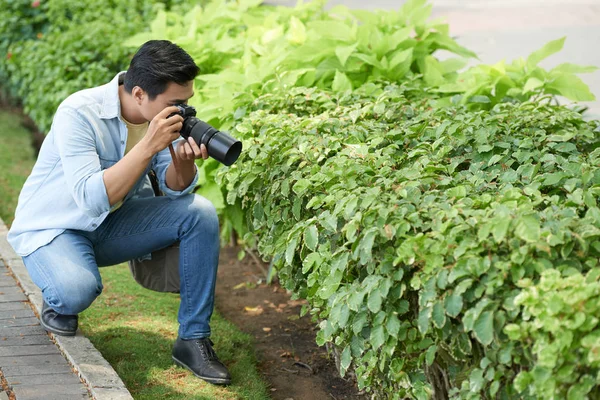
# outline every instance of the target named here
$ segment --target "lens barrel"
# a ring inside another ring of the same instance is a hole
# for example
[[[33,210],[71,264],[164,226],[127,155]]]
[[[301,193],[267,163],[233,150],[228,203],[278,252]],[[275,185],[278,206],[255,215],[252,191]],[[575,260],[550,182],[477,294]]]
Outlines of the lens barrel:
[[[209,156],[227,166],[231,165],[238,159],[242,149],[242,143],[238,140],[226,133],[220,131],[208,124],[194,117],[189,117],[184,119],[181,135],[185,138],[192,136],[194,140],[198,145],[204,144],[208,151]]]

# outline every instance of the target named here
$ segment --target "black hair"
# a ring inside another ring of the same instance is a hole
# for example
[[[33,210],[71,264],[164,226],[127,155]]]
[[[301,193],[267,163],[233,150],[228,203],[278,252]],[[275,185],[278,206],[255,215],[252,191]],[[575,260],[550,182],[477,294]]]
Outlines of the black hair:
[[[158,95],[165,92],[169,83],[174,82],[180,85],[183,85],[192,80],[199,74],[200,70],[190,55],[177,45],[167,40],[150,40],[141,46],[133,57],[123,81],[125,90],[131,94],[134,87],[138,86],[144,90],[148,95],[150,100],[154,100]]]

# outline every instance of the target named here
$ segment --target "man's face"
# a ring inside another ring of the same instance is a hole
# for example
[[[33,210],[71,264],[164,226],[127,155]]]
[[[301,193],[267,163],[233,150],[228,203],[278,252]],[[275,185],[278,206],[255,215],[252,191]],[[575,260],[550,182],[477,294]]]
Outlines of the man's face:
[[[150,101],[146,93],[142,102],[140,111],[146,120],[150,121],[159,113],[164,109],[175,104],[187,104],[187,102],[194,94],[193,81],[189,81],[184,85],[180,85],[171,81],[164,92],[158,96],[153,100]]]

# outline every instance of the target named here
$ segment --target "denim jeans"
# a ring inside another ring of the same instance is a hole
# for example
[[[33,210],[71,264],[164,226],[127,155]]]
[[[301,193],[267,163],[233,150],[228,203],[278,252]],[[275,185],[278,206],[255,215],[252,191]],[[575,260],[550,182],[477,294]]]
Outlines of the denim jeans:
[[[119,209],[109,215],[95,231],[67,230],[49,243],[22,259],[33,281],[42,291],[43,298],[50,307],[60,314],[75,315],[86,309],[102,291],[103,287],[98,267],[112,265],[127,261],[180,242],[180,261],[179,265],[181,302],[178,314],[179,336],[185,340],[210,336],[209,324],[214,304],[214,295],[220,247],[219,240],[219,222],[214,206],[206,199],[196,194],[189,194],[173,199],[163,196],[159,197],[127,200]]]

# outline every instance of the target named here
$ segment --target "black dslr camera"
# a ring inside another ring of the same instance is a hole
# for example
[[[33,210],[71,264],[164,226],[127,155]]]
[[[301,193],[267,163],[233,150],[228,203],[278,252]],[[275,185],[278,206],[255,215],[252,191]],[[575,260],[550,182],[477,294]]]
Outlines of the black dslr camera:
[[[174,105],[179,108],[179,112],[170,114],[168,117],[179,114],[184,118],[183,124],[180,135],[187,140],[190,135],[200,148],[202,143],[207,147],[208,155],[227,166],[232,165],[238,158],[242,149],[242,143],[226,133],[219,131],[210,125],[196,118],[196,111],[194,107],[184,104]]]

